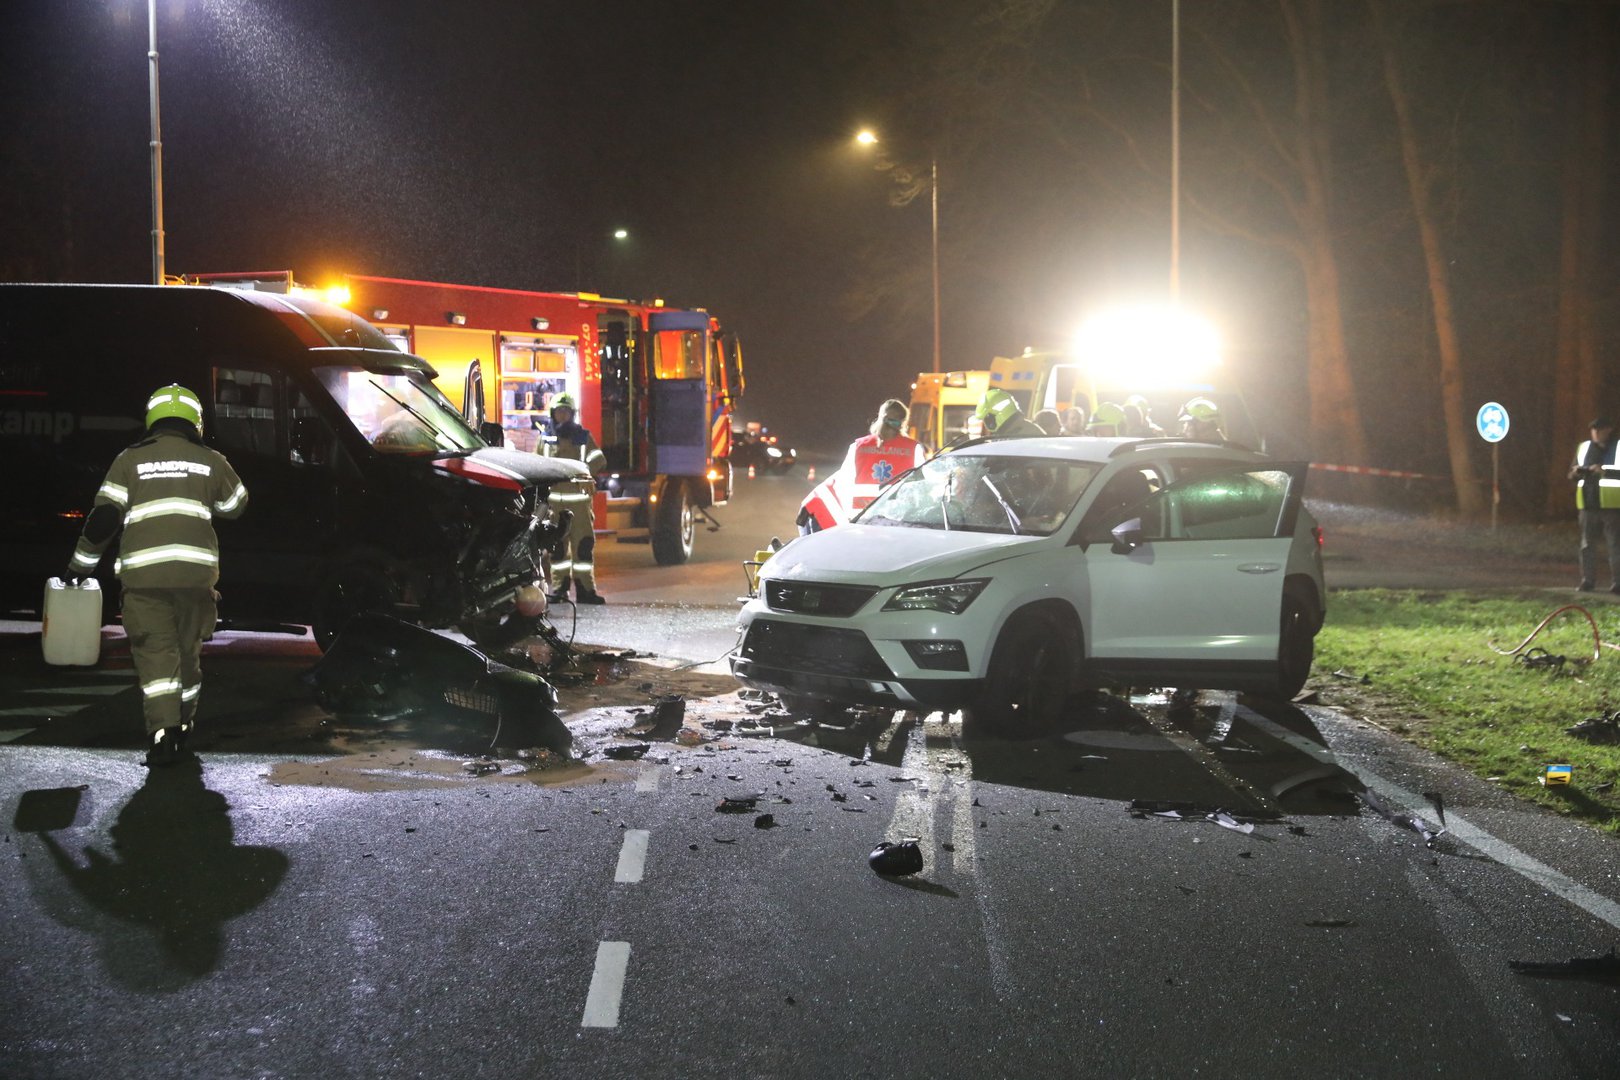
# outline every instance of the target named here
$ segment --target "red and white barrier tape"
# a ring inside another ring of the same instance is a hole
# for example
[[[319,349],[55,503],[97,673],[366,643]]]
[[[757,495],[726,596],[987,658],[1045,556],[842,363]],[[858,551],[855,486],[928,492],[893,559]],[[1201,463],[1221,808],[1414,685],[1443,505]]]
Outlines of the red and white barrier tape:
[[[1449,481],[1449,477],[1412,472],[1360,466],[1333,464],[1310,463],[1310,469],[1341,473],[1407,479]]]

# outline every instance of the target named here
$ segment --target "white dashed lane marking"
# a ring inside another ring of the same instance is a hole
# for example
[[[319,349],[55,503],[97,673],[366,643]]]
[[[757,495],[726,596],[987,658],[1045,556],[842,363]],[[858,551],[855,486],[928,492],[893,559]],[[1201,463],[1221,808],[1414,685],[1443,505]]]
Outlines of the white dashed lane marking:
[[[621,1002],[631,948],[628,942],[604,941],[599,943],[594,970],[581,1023],[583,1028],[614,1028],[618,1026]]]
[[[650,834],[649,830],[626,830],[619,857],[614,879],[616,883],[636,883],[642,881],[647,854]]]

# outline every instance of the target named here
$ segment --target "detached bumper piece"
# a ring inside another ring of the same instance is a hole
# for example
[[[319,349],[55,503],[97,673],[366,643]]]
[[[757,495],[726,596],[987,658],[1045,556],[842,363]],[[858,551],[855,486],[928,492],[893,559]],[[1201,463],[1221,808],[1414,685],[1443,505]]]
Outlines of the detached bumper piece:
[[[339,715],[400,719],[405,718],[451,719],[484,730],[497,745],[522,748],[543,747],[565,755],[571,750],[572,736],[557,715],[557,691],[542,677],[497,663],[478,650],[402,620],[379,614],[364,614],[349,621],[320,661],[304,676],[322,707]]]

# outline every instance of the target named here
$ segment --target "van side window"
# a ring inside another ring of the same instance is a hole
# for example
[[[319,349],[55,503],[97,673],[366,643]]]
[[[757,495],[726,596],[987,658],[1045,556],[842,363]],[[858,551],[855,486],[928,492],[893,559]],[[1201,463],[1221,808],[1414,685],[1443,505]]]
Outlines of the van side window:
[[[273,458],[277,451],[276,422],[276,379],[267,372],[251,368],[218,366],[214,368],[212,393],[213,401],[213,440],[223,452]]]
[[[323,466],[333,462],[335,438],[329,425],[318,414],[313,404],[303,391],[295,386],[289,386],[289,435],[289,460],[295,465]]]

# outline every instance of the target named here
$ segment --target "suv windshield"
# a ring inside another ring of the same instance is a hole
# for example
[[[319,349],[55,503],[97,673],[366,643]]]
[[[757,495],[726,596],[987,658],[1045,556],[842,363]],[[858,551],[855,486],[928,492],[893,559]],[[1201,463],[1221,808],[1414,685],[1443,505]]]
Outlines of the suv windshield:
[[[485,445],[443,395],[422,377],[399,373],[375,373],[359,367],[316,367],[315,374],[362,435],[381,454],[453,454],[473,451]]]
[[[1060,526],[1101,467],[1097,464],[1060,459],[993,455],[949,454],[934,459],[897,479],[856,519],[860,524],[913,527],[1036,536],[1047,536]]]

